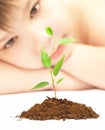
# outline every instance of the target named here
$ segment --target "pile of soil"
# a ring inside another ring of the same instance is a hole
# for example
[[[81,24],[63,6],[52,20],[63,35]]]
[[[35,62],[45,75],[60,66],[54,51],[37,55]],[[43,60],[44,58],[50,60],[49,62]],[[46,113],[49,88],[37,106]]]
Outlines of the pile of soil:
[[[19,117],[22,118],[26,118],[32,120],[58,120],[63,119],[61,120],[72,119],[81,119],[94,118],[98,118],[99,116],[96,112],[95,113],[91,107],[88,107],[84,104],[76,103],[78,102],[69,101],[66,99],[59,99],[46,97],[48,98],[46,99],[40,104],[36,104],[29,109],[30,110],[24,111],[23,111]]]

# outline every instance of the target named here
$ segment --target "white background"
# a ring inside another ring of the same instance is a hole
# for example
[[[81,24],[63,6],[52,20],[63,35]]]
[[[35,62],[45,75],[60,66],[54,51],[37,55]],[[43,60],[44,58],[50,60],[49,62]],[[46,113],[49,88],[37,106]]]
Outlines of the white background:
[[[26,119],[22,119],[16,118],[16,116],[21,114],[22,111],[27,110],[31,107],[36,103],[40,103],[47,97],[45,96],[53,97],[54,95],[52,91],[35,92],[29,93],[13,94],[5,95],[1,95],[0,98],[0,130],[37,130],[35,129],[42,130],[52,130],[56,129],[63,130],[77,130],[79,129],[84,130],[82,129],[91,130],[104,130],[105,128],[105,91],[99,90],[86,90],[82,91],[58,91],[57,93],[57,97],[60,98],[66,98],[75,102],[86,104],[88,106],[92,107],[94,111],[100,115],[101,116],[97,119],[76,120],[70,120],[72,119],[64,121],[60,120],[55,120],[39,121],[35,121]]]

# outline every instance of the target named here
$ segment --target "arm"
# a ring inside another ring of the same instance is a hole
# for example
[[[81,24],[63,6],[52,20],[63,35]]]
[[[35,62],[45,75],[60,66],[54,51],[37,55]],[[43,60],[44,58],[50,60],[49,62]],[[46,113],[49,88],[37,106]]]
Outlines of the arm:
[[[69,56],[69,58],[65,63],[63,67],[63,71],[64,70],[70,74],[74,75],[76,77],[81,80],[90,84],[97,87],[98,88],[105,89],[105,47],[94,46],[90,46],[81,44],[74,44],[73,52],[72,53],[70,58]]]
[[[0,94],[12,93],[23,92],[31,91],[32,87],[34,87],[35,84],[39,83],[39,82],[44,80],[44,79],[48,81],[50,80],[50,78],[47,71],[45,69],[37,70],[28,70],[20,69],[8,64],[1,62],[0,63]],[[49,85],[48,87],[43,88],[45,89],[49,89]],[[44,75],[46,74],[47,76]]]
[[[36,70],[28,71],[30,70],[22,70],[14,67],[8,64],[1,62],[0,63],[0,94],[15,93],[20,92],[24,92],[31,91],[31,88],[38,83],[42,81],[46,81],[51,82],[51,80],[48,70],[44,69]],[[59,84],[60,85],[55,88],[58,90],[69,90],[89,88],[90,86],[87,84],[67,74],[62,71],[62,73],[61,71],[58,78],[64,77],[64,81],[63,81]],[[39,90],[41,90],[52,89],[51,85],[46,87]]]

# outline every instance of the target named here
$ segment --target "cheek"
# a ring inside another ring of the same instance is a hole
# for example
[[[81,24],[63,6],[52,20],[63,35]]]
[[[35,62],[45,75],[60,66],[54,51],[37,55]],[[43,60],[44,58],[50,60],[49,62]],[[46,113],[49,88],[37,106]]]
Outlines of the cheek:
[[[5,62],[17,67],[27,69],[37,69],[42,68],[42,65],[38,54],[29,53],[24,51],[18,51],[14,50],[16,51],[11,51],[11,53],[9,53],[9,52],[2,55],[1,55],[0,59]]]

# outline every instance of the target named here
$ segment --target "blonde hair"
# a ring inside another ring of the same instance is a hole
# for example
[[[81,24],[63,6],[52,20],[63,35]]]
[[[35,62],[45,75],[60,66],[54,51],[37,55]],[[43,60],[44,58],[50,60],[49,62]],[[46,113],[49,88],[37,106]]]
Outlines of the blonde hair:
[[[12,27],[12,20],[13,22],[15,17],[16,19],[16,15],[14,13],[17,7],[16,6],[16,0],[0,0],[0,29],[7,31],[10,31]]]

